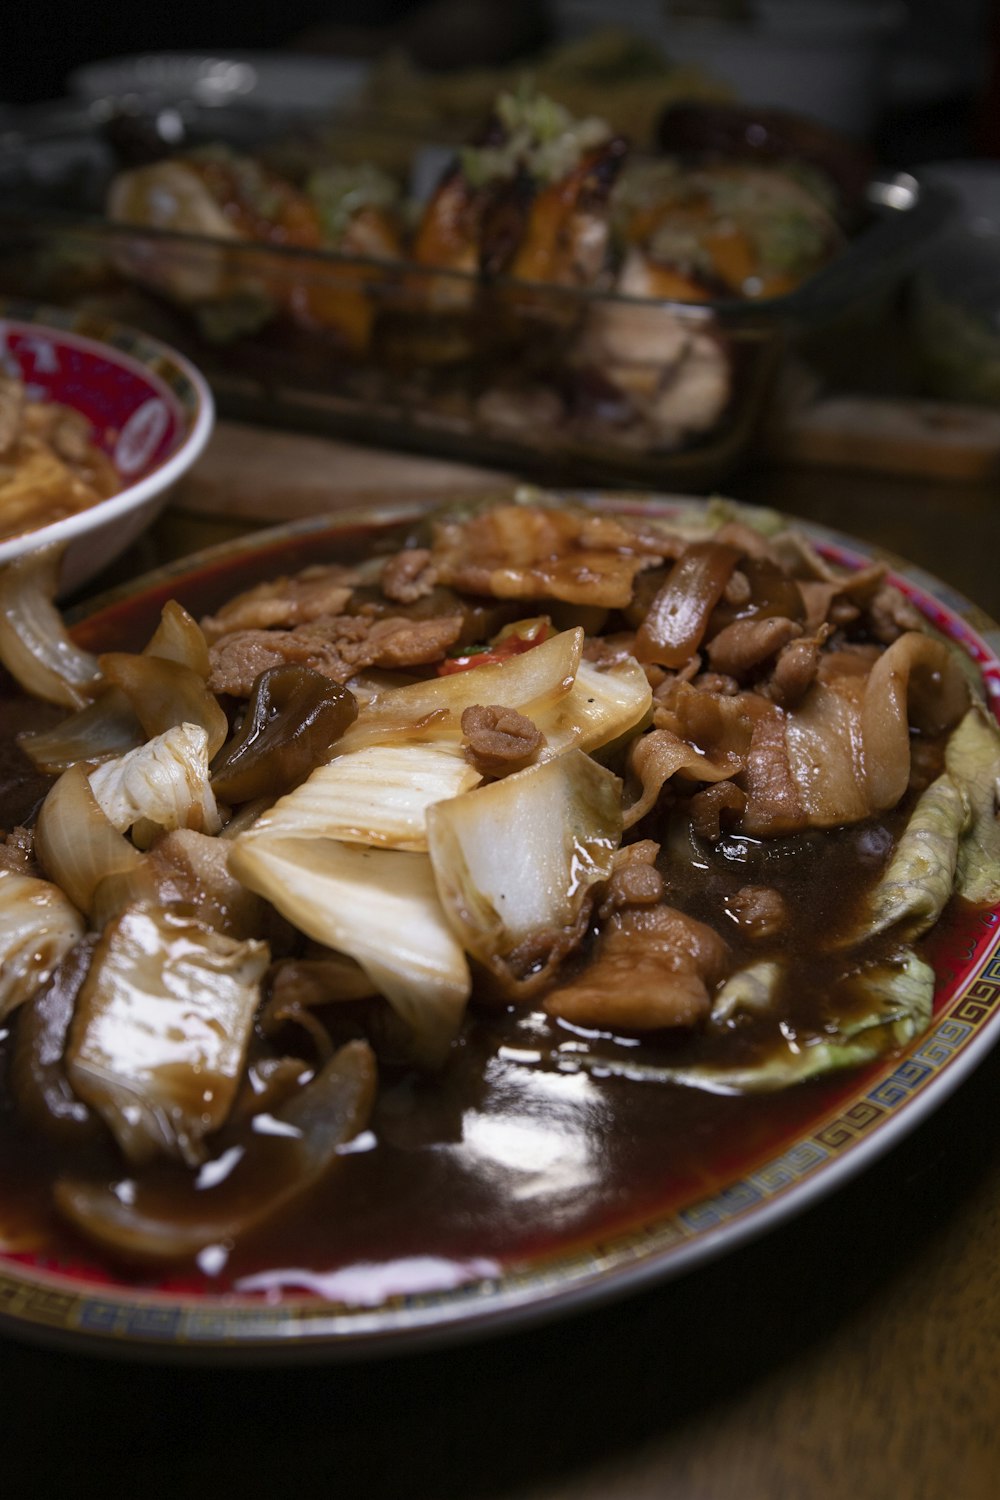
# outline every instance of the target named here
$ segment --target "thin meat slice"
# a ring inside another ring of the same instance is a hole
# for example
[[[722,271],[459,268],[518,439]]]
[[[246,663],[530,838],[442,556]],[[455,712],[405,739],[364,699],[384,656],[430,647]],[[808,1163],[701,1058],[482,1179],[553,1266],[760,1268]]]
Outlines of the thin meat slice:
[[[292,577],[284,576],[260,584],[228,601],[216,614],[204,617],[201,624],[207,640],[212,643],[233,632],[254,629],[290,628],[323,617],[341,614],[359,580],[354,570],[332,565],[311,567]]]
[[[343,615],[292,630],[246,630],[224,637],[210,648],[210,688],[216,692],[247,698],[259,673],[285,663],[302,664],[337,682],[346,683],[358,672],[374,666],[389,670],[437,663],[458,640],[463,626],[460,614],[420,620],[398,618],[374,619],[368,616]]]
[[[647,552],[648,541],[616,519],[522,505],[498,505],[468,521],[438,523],[431,555],[439,582],[463,591],[502,598],[551,598],[567,602],[621,609],[631,601],[636,574],[661,562],[661,554]]]

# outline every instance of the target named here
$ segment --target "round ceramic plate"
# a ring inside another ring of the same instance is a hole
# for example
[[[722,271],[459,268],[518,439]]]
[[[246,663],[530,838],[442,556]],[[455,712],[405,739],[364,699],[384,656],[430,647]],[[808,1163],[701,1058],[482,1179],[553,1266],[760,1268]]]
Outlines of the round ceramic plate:
[[[502,1219],[470,1215],[448,1236],[426,1234],[419,1201],[407,1203],[405,1181],[382,1209],[385,1253],[332,1243],[329,1271],[299,1270],[213,1281],[211,1276],[158,1283],[126,1281],[91,1263],[25,1250],[0,1254],[0,1320],[11,1331],[86,1347],[165,1358],[251,1359],[330,1358],[390,1352],[497,1331],[561,1314],[674,1277],[780,1223],[873,1161],[938,1106],[986,1054],[1000,1030],[1000,910],[967,910],[940,923],[928,954],[939,976],[933,1018],[927,1033],[905,1051],[827,1085],[787,1091],[780,1106],[756,1117],[752,1129],[730,1131],[678,1171],[668,1150],[640,1193],[590,1198],[586,1166],[551,1125],[566,1103],[533,1083],[499,1121],[467,1110],[457,1136],[479,1149],[485,1181],[501,1182],[508,1214]],[[337,555],[345,545],[374,541],[393,523],[414,519],[421,507],[410,505],[305,522],[253,536],[172,566],[104,599],[76,625],[81,642],[92,648],[113,649],[145,640],[169,596],[201,612],[254,581]],[[1000,703],[1000,630],[968,603],[921,572],[890,559],[891,577],[938,628],[970,655],[982,672],[994,713]],[[816,528],[804,527],[830,559],[851,568],[863,565],[873,555],[862,546]],[[588,496],[586,500],[631,513],[676,513],[687,501]]]

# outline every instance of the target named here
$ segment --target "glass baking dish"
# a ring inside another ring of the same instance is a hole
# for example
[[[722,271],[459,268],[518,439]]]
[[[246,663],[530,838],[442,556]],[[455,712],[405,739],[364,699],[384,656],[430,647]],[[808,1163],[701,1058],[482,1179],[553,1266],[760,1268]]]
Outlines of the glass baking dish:
[[[638,483],[697,491],[718,484],[748,452],[769,400],[782,352],[799,331],[814,331],[892,285],[949,212],[950,197],[903,174],[868,182],[861,227],[833,259],[790,294],[757,303],[733,298],[698,304],[496,278],[426,266],[127,226],[106,219],[102,204],[117,158],[91,112],[8,137],[0,158],[0,293],[131,321],[182,349],[208,374],[223,414],[512,468],[548,481]],[[414,144],[356,123],[341,134],[356,159],[399,160]],[[214,109],[200,130],[245,150],[262,127],[261,120]]]

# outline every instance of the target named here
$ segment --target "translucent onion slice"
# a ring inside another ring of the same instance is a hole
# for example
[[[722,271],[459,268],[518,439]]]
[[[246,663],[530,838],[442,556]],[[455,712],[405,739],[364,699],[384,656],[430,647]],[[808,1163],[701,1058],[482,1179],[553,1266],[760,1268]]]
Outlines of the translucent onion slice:
[[[236,1155],[233,1167],[217,1184],[199,1189],[193,1210],[190,1200],[171,1202],[158,1197],[147,1202],[141,1184],[63,1180],[56,1185],[56,1205],[77,1228],[108,1251],[126,1259],[162,1263],[192,1258],[208,1246],[228,1244],[292,1206],[337,1167],[342,1148],[365,1128],[373,1104],[377,1074],[374,1055],[366,1042],[354,1041],[341,1048],[307,1085],[272,1111],[272,1132],[248,1134],[242,1144],[226,1148]]]
[[[0,869],[0,1021],[48,982],[62,958],[84,934],[85,924],[78,911],[57,886],[47,881]]]
[[[140,1163],[163,1151],[192,1163],[201,1159],[203,1137],[223,1125],[233,1104],[260,995],[260,983],[271,958],[266,944],[256,941],[238,942],[174,912],[133,907],[105,928],[78,998],[67,1051],[67,1073],[74,1091],[103,1116],[129,1161]]]
[[[427,815],[430,856],[445,912],[466,950],[486,964],[524,946],[544,951],[549,936],[575,924],[589,887],[609,876],[622,831],[621,784],[618,778],[577,749],[430,808]]]
[[[104,686],[95,700],[48,731],[20,736],[18,743],[39,770],[56,776],[82,759],[95,764],[117,757],[141,744],[150,731],[144,731],[128,697],[119,686]],[[142,655],[161,658],[184,666],[205,682],[209,668],[208,648],[201,628],[180,604],[171,599],[164,607],[159,624]],[[203,697],[190,687],[183,700],[174,687],[170,694],[175,722],[194,718],[212,730],[213,742],[223,722],[211,707],[205,708]],[[158,721],[159,730],[168,726]]]
[[[178,601],[171,599],[164,606],[159,624],[144,650],[144,655],[173,661],[190,669],[204,680],[208,678],[210,667],[208,644],[200,626]]]
[[[461,715],[468,706],[483,704],[514,708],[537,721],[549,707],[570,692],[579,669],[583,643],[583,630],[579,628],[559,633],[538,646],[500,662],[488,664],[380,693],[363,709],[354,725],[345,733],[333,751],[339,756],[384,739],[461,739]]]
[[[278,801],[271,810],[262,814],[244,837],[327,837],[345,841],[421,852],[427,849],[426,812],[429,805],[472,789],[482,778],[465,759],[460,744],[430,742],[408,745],[388,744],[372,745],[343,756],[314,771],[302,785]]]
[[[141,867],[144,857],[111,823],[99,804],[90,785],[87,765],[80,763],[67,770],[52,787],[40,810],[35,829],[35,852],[43,870],[67,895],[74,905],[88,916],[92,914],[97,887],[106,877],[134,872]]]
[[[101,678],[96,658],[74,644],[54,603],[63,548],[46,547],[25,554],[0,569],[0,660],[25,691],[48,702],[79,709],[91,700]]]
[[[141,744],[145,737],[141,726],[126,697],[119,689],[113,687],[104,691],[92,702],[49,730],[19,736],[18,744],[38,769],[47,774],[57,775],[81,761],[97,764],[121,755]]]
[[[229,735],[228,720],[218,701],[198,672],[180,662],[147,654],[109,653],[100,657],[100,667],[105,679],[124,693],[148,737],[156,736],[180,724],[197,724],[205,730],[210,760],[217,752]]]
[[[147,847],[157,833],[184,828],[211,834],[218,833],[222,823],[209,782],[209,751],[206,731],[198,725],[183,722],[119,758],[98,767],[90,774],[91,790],[108,819],[120,833],[132,829],[134,841],[141,847]]]
[[[431,1065],[442,1060],[461,1023],[471,986],[468,964],[443,912],[427,854],[365,847],[321,838],[254,838],[244,835],[236,841],[230,857],[230,870],[248,887],[266,898],[304,934],[355,959],[411,1030],[415,1055]]]

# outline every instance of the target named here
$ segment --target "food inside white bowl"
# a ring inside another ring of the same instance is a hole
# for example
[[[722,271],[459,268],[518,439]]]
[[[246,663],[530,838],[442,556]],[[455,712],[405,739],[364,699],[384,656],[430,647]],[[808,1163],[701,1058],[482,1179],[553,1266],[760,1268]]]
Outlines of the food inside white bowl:
[[[173,486],[204,449],[214,422],[214,406],[209,386],[191,363],[159,341],[100,318],[0,300],[0,567],[42,547],[61,547],[59,590],[65,594],[92,580],[146,528],[166,502]]]

